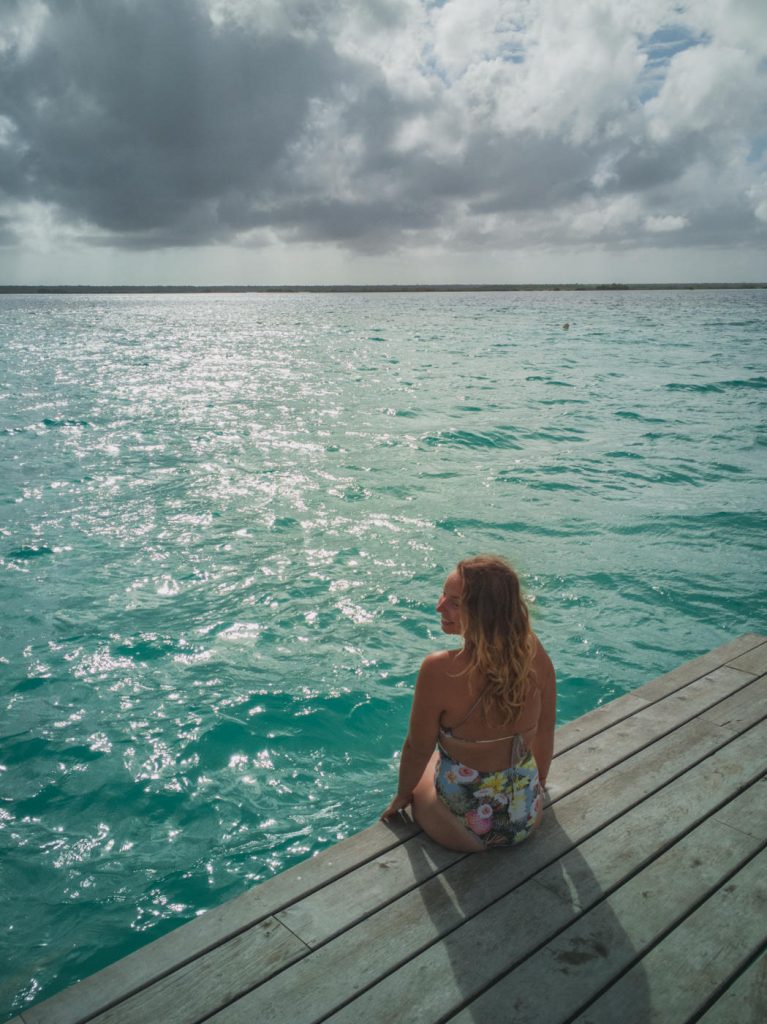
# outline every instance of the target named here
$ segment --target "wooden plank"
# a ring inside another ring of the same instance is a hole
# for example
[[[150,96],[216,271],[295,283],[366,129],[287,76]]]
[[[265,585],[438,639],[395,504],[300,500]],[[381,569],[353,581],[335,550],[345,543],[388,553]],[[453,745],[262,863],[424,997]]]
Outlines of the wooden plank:
[[[695,714],[699,714],[704,707],[713,706],[723,699],[741,691],[758,677],[750,673],[728,666],[722,666],[660,700],[652,705],[652,712],[663,712],[669,721],[675,721],[679,724]]]
[[[741,655],[730,663],[731,667],[743,670],[757,675],[761,675],[767,673],[767,643],[765,643]]]
[[[146,1021],[161,1021],[165,1024],[196,1024],[249,989],[254,987],[306,954],[308,948],[275,918],[269,918],[110,1009],[90,1020],[95,1024],[135,1024]]]
[[[552,766],[548,787],[550,799],[554,801],[643,747],[679,729],[681,725],[717,705],[749,684],[753,678],[748,674],[725,667],[713,671],[688,685],[682,693],[673,693],[651,704],[642,713],[620,721],[611,727],[561,755]]]
[[[240,896],[208,911],[203,915],[24,1012],[26,1024],[75,1024],[93,1016],[206,953],[228,939],[236,936],[290,903],[354,869],[362,862],[398,845],[407,838],[421,830],[405,820],[388,825],[378,823],[295,867],[262,883]]]
[[[732,877],[724,888],[747,898],[749,893],[758,892],[761,907],[767,899],[763,886],[758,889],[758,874],[767,868],[767,852],[753,857],[756,841],[738,831],[708,821],[689,834],[519,966],[449,1020],[454,1024],[467,1024],[478,1020],[511,1019],[517,1024],[561,1024],[592,999],[626,968],[664,932],[692,913],[699,901],[720,886],[721,880],[742,868],[740,888]],[[622,1000],[611,1007],[613,1015],[595,1019],[613,1022],[662,1020],[668,1024],[686,1019],[678,1016],[651,1017],[654,1002],[650,993],[638,985],[628,993],[629,1002]],[[684,968],[677,965],[675,977],[681,987]]]
[[[759,805],[760,794],[754,784],[739,797],[731,800],[733,790],[753,776],[753,761],[767,740],[767,726],[747,742],[719,752],[612,823],[484,911],[377,984],[328,1020],[328,1024],[352,1024],[360,1020],[374,1020],[378,1024],[413,1018],[423,1022],[442,1020],[529,954],[580,913],[589,909],[693,826],[723,801],[742,817],[749,817]],[[499,934],[514,941],[497,942]],[[751,837],[753,848],[759,845],[758,837]],[[548,896],[558,897],[553,904]]]
[[[695,719],[633,756],[626,759],[556,805],[556,817],[559,824],[575,839],[583,839],[631,807],[654,789],[667,785],[677,777],[714,752],[726,742],[726,732],[718,728],[714,733],[709,732],[710,724],[699,719]],[[757,720],[764,712],[763,700],[752,707],[752,716]],[[752,764],[761,765],[763,755],[756,752]]]
[[[763,843],[767,829],[767,810],[764,806],[761,779],[753,777],[760,769],[756,762],[760,744],[767,744],[767,725],[743,738],[743,742],[712,756],[629,811],[537,875],[536,882],[550,889],[576,909],[582,896],[593,902],[620,883],[625,875],[635,871],[661,854],[687,831],[709,822],[712,829],[722,826],[741,832],[754,841],[754,849]],[[737,765],[737,759],[744,756],[750,759],[747,764]]]
[[[743,815],[741,806],[736,803],[729,803],[718,809],[713,816],[714,820],[733,828],[740,830],[753,837],[763,841],[767,840],[767,777],[763,775],[754,781],[752,788],[754,800],[748,814]],[[762,761],[757,754],[753,763],[756,768],[763,767],[764,762],[762,753]],[[763,750],[767,748],[767,741]]]
[[[642,699],[633,692],[621,696],[573,720],[558,728],[555,733],[554,756],[556,757],[594,735],[605,730],[612,725],[641,711],[647,707],[649,702]]]
[[[698,1024],[763,1024],[767,1019],[767,953],[763,952],[741,975],[732,982],[727,990],[717,1001],[700,1019]]]
[[[678,735],[667,737],[562,800],[534,840],[509,853],[490,853],[481,857],[466,856],[442,873],[342,934],[210,1019],[218,1024],[247,1024],[254,1019],[278,1019],[282,1008],[290,1003],[292,1024],[305,1024],[327,1015],[481,911],[567,851],[574,843],[582,840],[695,762],[707,751],[722,759],[726,750],[733,758],[732,771],[740,764],[753,764],[754,750],[763,751],[766,733],[753,730],[722,748],[723,732],[716,727],[697,721],[682,727]],[[547,918],[562,901],[539,886],[537,908],[547,903],[546,912],[536,913],[534,920]],[[484,914],[477,930],[481,937],[484,933]]]
[[[746,965],[767,938],[767,853],[763,852],[740,870],[651,950],[589,1008],[576,1018],[578,1024],[612,1024],[619,1019],[622,1024],[672,1024],[693,1018],[703,1010],[713,994],[735,973]],[[730,1021],[740,1023],[743,1018],[739,1011]]]
[[[275,916],[310,947],[315,947],[396,899],[466,855],[448,850],[424,836],[417,836],[412,840],[364,865],[354,872],[298,901]]]
[[[732,701],[727,702],[726,706],[718,705],[703,713],[701,717],[736,733],[740,731],[741,722],[749,720],[750,708],[753,701],[755,692],[763,692],[767,684],[767,676],[754,677],[753,684],[739,692]]]
[[[766,642],[767,638],[757,634],[746,634],[729,643],[721,646],[654,679],[628,694],[622,696],[558,728],[555,738],[555,752],[563,752],[606,727],[645,708],[648,704],[660,699]]]

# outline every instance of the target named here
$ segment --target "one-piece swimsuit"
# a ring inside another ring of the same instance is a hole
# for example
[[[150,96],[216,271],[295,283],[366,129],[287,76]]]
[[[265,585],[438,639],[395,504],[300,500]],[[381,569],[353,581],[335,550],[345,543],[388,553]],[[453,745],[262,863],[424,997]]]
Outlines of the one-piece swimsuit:
[[[440,735],[463,743],[476,745],[511,741],[510,766],[499,771],[481,772],[455,760],[438,741],[439,758],[435,771],[435,788],[441,800],[472,834],[478,837],[486,847],[516,844],[528,837],[536,825],[542,805],[543,793],[535,760],[521,733],[514,734],[490,740],[472,740],[454,735],[454,730],[465,724],[479,705],[482,698],[482,693],[462,721],[452,728],[440,726]]]

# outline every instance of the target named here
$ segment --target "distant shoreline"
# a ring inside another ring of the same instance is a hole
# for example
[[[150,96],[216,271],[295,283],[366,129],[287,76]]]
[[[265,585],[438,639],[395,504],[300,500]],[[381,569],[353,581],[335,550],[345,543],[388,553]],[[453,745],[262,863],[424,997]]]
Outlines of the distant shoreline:
[[[767,282],[747,283],[726,283],[709,282],[703,283],[582,284],[578,283],[560,284],[477,284],[405,285],[401,284],[387,285],[6,285],[0,284],[0,294],[180,294],[213,293],[386,293],[409,292],[517,292],[683,290],[756,289],[767,289]]]

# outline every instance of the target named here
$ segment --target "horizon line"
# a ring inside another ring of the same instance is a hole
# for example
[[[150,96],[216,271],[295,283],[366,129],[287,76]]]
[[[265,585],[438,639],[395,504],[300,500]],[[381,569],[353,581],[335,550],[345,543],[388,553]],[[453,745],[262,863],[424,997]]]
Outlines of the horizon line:
[[[121,284],[101,285],[83,284],[36,284],[14,285],[0,284],[0,294],[80,294],[201,293],[365,293],[491,291],[612,291],[637,290],[767,289],[767,282],[661,282],[563,283],[530,283],[522,284],[457,283],[453,284],[288,284],[270,285],[260,284],[238,285],[216,284],[197,285],[187,284],[143,284],[139,285]]]

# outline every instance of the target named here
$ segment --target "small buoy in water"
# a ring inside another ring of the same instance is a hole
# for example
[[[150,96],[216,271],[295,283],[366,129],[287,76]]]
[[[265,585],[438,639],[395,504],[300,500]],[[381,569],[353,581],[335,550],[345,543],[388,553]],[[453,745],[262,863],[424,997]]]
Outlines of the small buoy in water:
[[[562,326],[564,330],[568,330],[570,326],[569,322],[567,322],[562,325]]]

